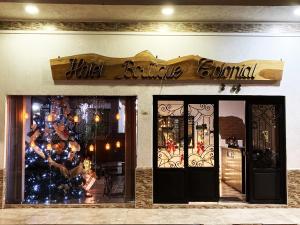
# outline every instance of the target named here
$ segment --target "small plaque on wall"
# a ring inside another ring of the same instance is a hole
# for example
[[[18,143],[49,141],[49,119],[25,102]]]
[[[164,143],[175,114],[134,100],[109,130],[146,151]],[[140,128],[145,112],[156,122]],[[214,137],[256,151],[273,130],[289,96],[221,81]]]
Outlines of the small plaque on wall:
[[[280,81],[282,77],[284,63],[279,60],[251,60],[238,63],[227,63],[204,58],[197,55],[190,55],[168,60],[164,60],[156,58],[148,51],[144,51],[134,56],[126,58],[114,58],[93,54],[84,54],[58,58],[50,60],[53,80],[57,81],[70,80],[106,80],[110,81],[135,80],[141,83],[147,83],[147,81],[159,80],[182,81],[188,81],[200,83],[210,81],[237,81],[245,83],[252,81],[253,82],[269,81],[273,82]]]

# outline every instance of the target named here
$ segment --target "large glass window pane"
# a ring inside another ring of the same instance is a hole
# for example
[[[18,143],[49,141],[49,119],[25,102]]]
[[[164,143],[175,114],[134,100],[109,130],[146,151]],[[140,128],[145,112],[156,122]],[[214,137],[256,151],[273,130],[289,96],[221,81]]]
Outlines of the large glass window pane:
[[[74,96],[8,96],[8,121],[10,125],[18,124],[18,131],[8,126],[9,141],[7,145],[9,154],[8,163],[10,170],[7,174],[8,180],[8,190],[17,190],[7,192],[6,203],[40,204],[63,203],[69,204],[74,203],[85,203],[122,202],[133,199],[134,193],[127,191],[125,194],[125,187],[135,189],[125,182],[125,170],[127,179],[132,179],[134,172],[134,159],[128,159],[128,155],[133,155],[132,152],[135,147],[135,105],[135,98],[127,97]]]
[[[253,156],[253,164],[254,168],[274,168],[278,167],[279,153],[279,143],[278,136],[279,132],[278,123],[278,119],[280,115],[280,111],[278,109],[275,105],[267,104],[269,105],[252,105],[252,134]]]
[[[188,125],[188,163],[189,167],[214,167],[214,104],[189,104],[188,107],[189,124]]]
[[[184,106],[183,101],[158,101],[158,121],[157,119],[158,148],[157,152],[158,156],[158,168],[184,168]]]

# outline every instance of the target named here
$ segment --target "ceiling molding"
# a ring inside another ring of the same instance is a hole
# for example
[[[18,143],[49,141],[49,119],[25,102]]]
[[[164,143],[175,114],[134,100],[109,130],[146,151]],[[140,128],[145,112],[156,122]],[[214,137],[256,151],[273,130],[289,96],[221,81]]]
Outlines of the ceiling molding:
[[[273,34],[296,33],[300,33],[300,23],[214,23],[192,22],[60,22],[38,21],[0,21],[0,30],[23,31],[49,31],[53,32],[58,31],[84,31],[107,32],[166,32],[179,32],[212,33],[268,33]]]
[[[0,2],[26,3],[33,3],[68,4],[79,4],[86,5],[90,4],[101,5],[163,5],[167,4],[178,5],[230,5],[253,6],[283,6],[298,5],[300,4],[300,0],[28,0],[0,0]]]

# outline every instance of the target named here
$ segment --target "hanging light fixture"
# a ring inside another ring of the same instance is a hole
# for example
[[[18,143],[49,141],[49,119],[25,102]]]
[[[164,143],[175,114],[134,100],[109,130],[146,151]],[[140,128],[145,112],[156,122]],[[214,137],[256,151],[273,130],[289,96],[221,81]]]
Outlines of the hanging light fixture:
[[[100,122],[101,118],[100,115],[97,114],[97,116],[96,114],[94,119],[96,123]]]
[[[106,143],[105,146],[105,150],[109,151],[111,147],[110,143]]]
[[[92,143],[89,147],[89,151],[92,152],[94,151],[94,145]]]
[[[116,120],[120,120],[121,117],[119,113],[117,113],[116,116]]]
[[[76,114],[73,118],[74,122],[77,123],[79,122],[79,116],[77,115]]]
[[[116,143],[116,148],[120,148],[121,147],[121,143],[122,142],[118,141]]]

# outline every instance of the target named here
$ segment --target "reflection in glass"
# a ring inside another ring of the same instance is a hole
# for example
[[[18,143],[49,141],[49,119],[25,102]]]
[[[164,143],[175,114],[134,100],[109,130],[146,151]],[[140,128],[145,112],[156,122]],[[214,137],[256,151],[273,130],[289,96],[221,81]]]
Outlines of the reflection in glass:
[[[181,101],[158,101],[158,119],[157,123],[158,131],[158,168],[184,168],[184,135],[183,102]]]
[[[276,168],[278,163],[277,163],[279,158],[278,154],[279,150],[278,134],[278,119],[280,115],[278,108],[274,105],[252,105],[252,133],[253,155],[254,168]]]
[[[213,124],[214,112],[214,105],[210,104],[188,104],[188,114],[190,119],[189,121],[189,125],[188,129],[190,134],[191,132],[193,138],[189,139],[188,152],[188,165],[191,167],[214,167],[214,128]]]

